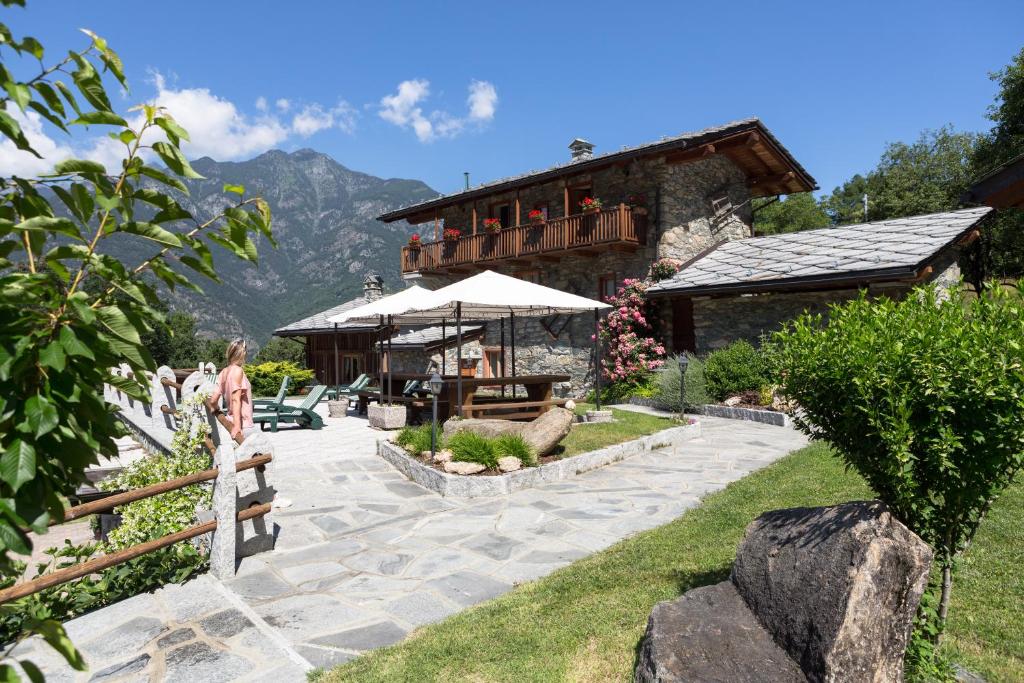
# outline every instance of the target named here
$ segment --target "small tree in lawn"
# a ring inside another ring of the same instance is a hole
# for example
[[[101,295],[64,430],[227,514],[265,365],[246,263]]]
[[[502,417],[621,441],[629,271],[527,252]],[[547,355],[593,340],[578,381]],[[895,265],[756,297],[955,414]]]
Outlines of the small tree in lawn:
[[[829,441],[848,464],[862,474],[881,500],[909,527],[933,547],[942,578],[937,610],[924,609],[918,621],[936,644],[948,611],[955,558],[967,548],[991,505],[1012,480],[1024,462],[1024,281],[1012,292],[993,284],[978,298],[967,300],[959,291],[942,298],[934,287],[919,288],[902,301],[859,299],[830,308],[827,321],[820,315],[805,314],[774,335],[767,347],[782,392],[803,410],[794,416],[796,424],[813,438]]]
[[[260,198],[244,198],[244,188],[228,185],[220,213],[198,220],[174,199],[188,191],[181,178],[199,178],[180,148],[189,136],[165,110],[148,104],[135,109],[130,123],[113,111],[102,73],[108,73],[125,87],[122,62],[103,39],[87,31],[89,47],[67,53],[48,66],[43,46],[34,37],[17,38],[0,22],[0,135],[21,151],[39,156],[11,111],[42,117],[61,130],[80,125],[100,126],[123,147],[123,161],[113,170],[89,159],[55,159],[54,174],[41,178],[0,177],[0,380],[0,587],[13,584],[21,572],[17,556],[27,556],[33,548],[27,531],[41,533],[64,517],[64,497],[85,481],[85,470],[101,456],[117,456],[115,437],[121,434],[115,408],[103,401],[102,388],[106,382],[141,400],[149,396],[145,372],[157,369],[141,338],[164,324],[156,290],[143,276],[150,274],[165,285],[197,288],[184,273],[190,271],[216,280],[210,243],[216,243],[244,260],[256,262],[259,239],[271,241],[269,206]],[[58,622],[30,614],[22,635],[37,631],[78,669],[85,666]],[[126,265],[106,252],[107,240],[117,232],[119,239],[150,246],[149,257]],[[19,680],[15,664],[6,659],[0,663],[1,680]],[[124,362],[133,370],[134,378],[115,376],[110,369]],[[34,682],[42,676],[30,662],[20,661],[20,667]],[[23,5],[23,0],[0,0],[2,6]],[[0,607],[5,612],[18,608],[9,604]]]

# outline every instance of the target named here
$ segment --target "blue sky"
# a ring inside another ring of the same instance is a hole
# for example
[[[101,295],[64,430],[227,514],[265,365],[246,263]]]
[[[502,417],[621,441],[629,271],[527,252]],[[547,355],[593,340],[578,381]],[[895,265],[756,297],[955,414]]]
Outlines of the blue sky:
[[[984,114],[996,91],[986,74],[1003,67],[1024,44],[1024,2],[691,3],[511,3],[455,2],[433,3],[234,2],[118,3],[29,0],[29,8],[3,11],[13,33],[36,35],[53,53],[82,43],[76,27],[89,27],[106,38],[125,60],[132,89],[124,106],[159,96],[192,131],[197,143],[191,154],[243,160],[273,146],[287,150],[309,147],[327,153],[349,168],[387,177],[417,177],[443,193],[459,189],[465,170],[476,183],[545,166],[568,159],[567,143],[577,135],[595,142],[598,153],[753,115],[759,116],[826,189],[872,167],[888,141],[913,140],[922,130],[949,124],[968,131],[988,128]],[[90,144],[88,140],[69,141],[44,127],[39,133],[53,139],[53,156]]]

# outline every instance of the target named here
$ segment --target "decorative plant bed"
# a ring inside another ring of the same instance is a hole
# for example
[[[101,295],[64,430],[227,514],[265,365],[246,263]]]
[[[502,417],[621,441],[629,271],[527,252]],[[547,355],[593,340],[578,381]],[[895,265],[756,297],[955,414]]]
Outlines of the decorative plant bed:
[[[561,480],[637,455],[669,446],[674,446],[701,436],[701,426],[698,421],[689,424],[671,428],[643,437],[562,459],[549,456],[542,458],[539,465],[505,473],[484,473],[470,476],[447,473],[406,452],[403,448],[386,440],[378,441],[378,454],[413,481],[444,496],[467,497],[492,497]]]
[[[708,416],[750,421],[777,426],[786,427],[792,426],[792,419],[785,413],[771,410],[742,407],[733,407],[715,404],[706,404],[699,407],[696,412]]]

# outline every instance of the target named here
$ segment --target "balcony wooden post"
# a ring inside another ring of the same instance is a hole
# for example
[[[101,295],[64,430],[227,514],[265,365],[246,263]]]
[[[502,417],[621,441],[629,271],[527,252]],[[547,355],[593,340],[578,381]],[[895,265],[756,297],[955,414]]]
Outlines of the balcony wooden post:
[[[625,239],[628,233],[627,226],[627,208],[625,203],[620,203],[618,209],[618,224],[619,222],[618,231],[618,235],[619,239]]]
[[[473,235],[477,234],[477,214],[476,203],[474,202],[472,209],[472,233]]]
[[[434,241],[440,240],[439,217],[435,212],[434,219]]]
[[[564,206],[563,217],[567,219],[570,214],[569,207],[569,189],[567,184],[563,189],[565,191],[563,192]]]
[[[519,195],[517,190],[515,194],[514,205],[514,225],[518,227],[521,223],[520,212],[520,200]]]

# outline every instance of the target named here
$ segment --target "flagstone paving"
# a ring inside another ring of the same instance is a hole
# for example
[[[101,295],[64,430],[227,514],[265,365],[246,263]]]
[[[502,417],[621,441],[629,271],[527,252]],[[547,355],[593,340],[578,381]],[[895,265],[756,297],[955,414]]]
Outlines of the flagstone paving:
[[[43,664],[49,680],[302,681],[309,667],[329,667],[366,651],[399,642],[412,630],[499,595],[642,530],[664,524],[699,503],[700,498],[806,444],[805,438],[792,429],[702,416],[703,436],[682,446],[641,455],[569,479],[494,499],[446,499],[409,481],[376,455],[376,441],[384,435],[368,428],[364,420],[351,416],[326,420],[327,426],[319,431],[284,429],[268,436],[275,445],[275,462],[269,479],[290,506],[273,511],[277,535],[275,551],[242,560],[236,577],[223,582],[208,576],[131,599],[69,622],[69,632],[91,663],[90,673],[71,675],[46,648],[34,644],[32,658]]]

